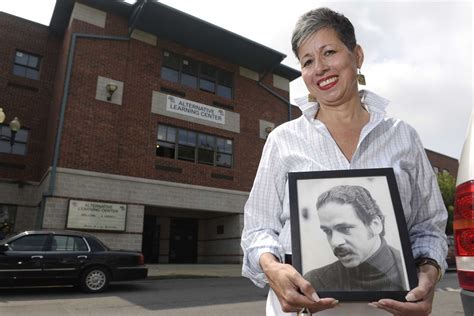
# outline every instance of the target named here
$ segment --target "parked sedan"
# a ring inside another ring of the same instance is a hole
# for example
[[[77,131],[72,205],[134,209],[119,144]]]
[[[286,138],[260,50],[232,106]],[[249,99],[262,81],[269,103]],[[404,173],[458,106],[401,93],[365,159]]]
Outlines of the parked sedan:
[[[122,281],[146,278],[148,271],[144,264],[144,259],[142,254],[138,252],[118,250],[118,251],[111,250],[95,237],[86,233],[71,231],[27,231],[8,237],[0,242],[0,285],[55,285],[71,284],[79,286],[84,291],[94,293],[104,291],[111,281]]]

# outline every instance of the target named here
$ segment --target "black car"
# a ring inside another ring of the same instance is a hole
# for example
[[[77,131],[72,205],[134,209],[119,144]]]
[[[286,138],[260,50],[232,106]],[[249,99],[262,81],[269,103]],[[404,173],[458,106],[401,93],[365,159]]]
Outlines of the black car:
[[[148,270],[144,265],[144,259],[142,254],[138,252],[118,250],[111,250],[95,237],[86,233],[71,231],[26,231],[16,235],[8,237],[0,242],[0,284],[10,286],[23,285],[63,285],[70,284],[79,286],[84,291],[93,293],[100,292],[106,289],[111,281],[121,281],[147,278]]]

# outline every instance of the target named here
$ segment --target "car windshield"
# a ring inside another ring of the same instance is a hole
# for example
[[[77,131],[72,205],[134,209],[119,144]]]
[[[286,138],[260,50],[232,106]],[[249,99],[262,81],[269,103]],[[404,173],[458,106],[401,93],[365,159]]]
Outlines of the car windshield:
[[[12,232],[14,233],[10,233],[4,236],[3,237],[0,241],[0,245],[1,244],[7,243],[5,242],[11,237],[17,234],[16,232]]]

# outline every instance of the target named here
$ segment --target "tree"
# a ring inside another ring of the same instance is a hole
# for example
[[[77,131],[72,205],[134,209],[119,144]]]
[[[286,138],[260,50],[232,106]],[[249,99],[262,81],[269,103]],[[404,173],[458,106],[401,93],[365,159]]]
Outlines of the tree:
[[[453,235],[453,216],[454,210],[455,188],[455,179],[452,175],[445,171],[444,171],[437,174],[437,178],[439,187],[441,192],[444,203],[448,213],[448,220],[446,228],[446,235]]]

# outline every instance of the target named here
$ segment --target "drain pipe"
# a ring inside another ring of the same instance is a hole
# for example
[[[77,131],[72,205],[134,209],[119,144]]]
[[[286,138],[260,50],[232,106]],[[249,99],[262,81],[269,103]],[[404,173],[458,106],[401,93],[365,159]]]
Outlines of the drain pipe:
[[[272,71],[275,66],[273,66],[270,70],[266,71],[261,78],[257,83],[257,84],[271,94],[284,103],[288,106],[288,120],[289,122],[292,118],[291,109],[291,105],[290,101],[286,99],[267,86],[262,82],[265,77]]]
[[[112,36],[91,34],[73,33],[68,53],[64,88],[60,106],[60,112],[59,119],[55,141],[55,145],[53,159],[51,169],[49,187],[47,192],[42,194],[42,198],[40,206],[40,213],[37,217],[36,227],[41,229],[43,225],[45,206],[46,198],[54,195],[56,180],[57,167],[59,159],[59,150],[60,150],[62,134],[64,125],[64,119],[69,93],[72,70],[77,40],[80,38],[86,39],[99,40],[128,41],[135,28],[139,17],[147,2],[147,0],[142,0],[141,2],[132,14],[130,21],[129,36]]]
[[[40,206],[40,213],[37,219],[36,228],[41,229],[43,225],[45,206],[46,198],[54,195],[56,180],[57,167],[59,158],[59,152],[61,144],[61,141],[64,124],[64,119],[69,93],[72,70],[77,40],[81,38],[97,40],[109,40],[126,41],[130,40],[130,37],[126,37],[112,36],[89,34],[73,33],[68,53],[68,57],[66,69],[65,81],[62,98],[60,106],[60,110],[59,119],[55,141],[55,145],[53,159],[51,169],[49,187],[47,192],[42,194],[42,198]]]

